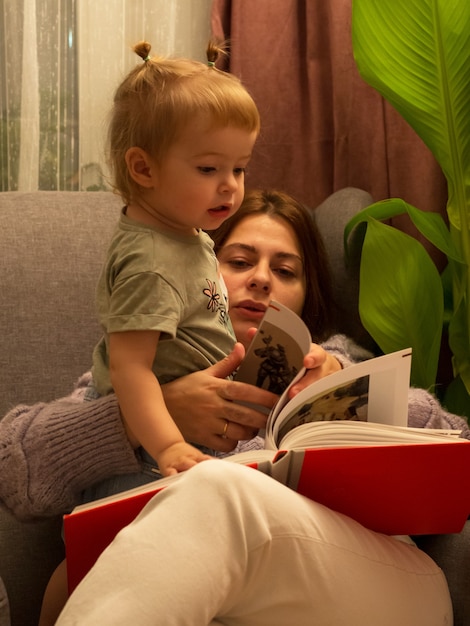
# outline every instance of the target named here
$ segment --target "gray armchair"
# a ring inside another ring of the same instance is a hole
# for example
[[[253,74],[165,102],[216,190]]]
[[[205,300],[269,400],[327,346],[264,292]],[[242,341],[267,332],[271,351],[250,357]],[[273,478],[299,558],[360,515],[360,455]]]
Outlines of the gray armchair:
[[[0,357],[0,417],[17,404],[51,400],[69,393],[77,377],[89,368],[92,348],[99,336],[94,307],[94,290],[104,251],[103,244],[109,237],[116,221],[120,204],[116,197],[106,192],[0,192],[0,216],[2,223],[0,234],[0,288],[2,296],[0,307],[0,326],[3,330]],[[21,524],[0,506],[0,626],[10,626],[9,608],[12,626],[32,626],[37,624],[41,600],[49,576],[64,555],[61,533],[61,518]],[[342,236],[344,225],[352,215],[373,201],[367,193],[356,189],[345,189],[334,194],[314,211],[330,256],[338,305],[343,307],[341,330],[366,347],[374,349],[374,343],[361,326],[357,312],[358,283],[357,276],[357,261],[361,243],[360,233],[356,234],[356,260],[348,267],[344,262]],[[470,581],[470,526],[459,535],[419,538],[421,545],[445,570],[453,599],[456,626],[470,625],[470,596],[467,592]]]

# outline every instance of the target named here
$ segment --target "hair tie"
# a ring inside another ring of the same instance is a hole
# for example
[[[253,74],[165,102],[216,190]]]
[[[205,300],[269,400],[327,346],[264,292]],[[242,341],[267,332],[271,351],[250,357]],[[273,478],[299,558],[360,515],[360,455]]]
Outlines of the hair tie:
[[[208,67],[215,67],[215,62],[211,61],[208,61],[207,63]]]
[[[144,62],[148,62],[150,60],[150,56],[148,55],[147,57],[143,59]]]

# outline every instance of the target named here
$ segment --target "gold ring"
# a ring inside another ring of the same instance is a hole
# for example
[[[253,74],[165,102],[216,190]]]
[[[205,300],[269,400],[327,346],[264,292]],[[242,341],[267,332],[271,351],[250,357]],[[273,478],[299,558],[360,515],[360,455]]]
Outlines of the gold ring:
[[[222,435],[222,438],[227,438],[227,430],[229,425],[229,421],[225,419],[225,423]]]

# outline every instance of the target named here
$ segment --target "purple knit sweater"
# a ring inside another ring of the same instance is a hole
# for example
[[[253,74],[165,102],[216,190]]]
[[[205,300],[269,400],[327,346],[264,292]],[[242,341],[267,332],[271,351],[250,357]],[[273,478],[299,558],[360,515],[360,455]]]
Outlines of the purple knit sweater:
[[[81,492],[92,485],[113,475],[138,472],[140,464],[126,436],[115,395],[110,395],[93,402],[83,402],[83,397],[90,375],[84,375],[78,382],[75,390],[70,396],[50,403],[39,403],[32,406],[19,406],[10,411],[0,422],[0,501],[20,519],[25,520],[61,514],[70,510],[78,503]],[[436,399],[424,390],[411,389],[409,393],[409,425],[414,427],[433,428],[461,429],[463,437],[470,439],[470,430],[465,420],[444,411]],[[341,336],[328,341],[324,347],[338,358],[344,367],[364,357],[365,353],[360,351]]]

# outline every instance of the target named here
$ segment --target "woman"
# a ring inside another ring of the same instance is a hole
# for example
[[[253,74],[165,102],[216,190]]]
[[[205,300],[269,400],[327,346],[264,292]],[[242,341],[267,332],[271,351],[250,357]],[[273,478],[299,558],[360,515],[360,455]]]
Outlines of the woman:
[[[168,623],[209,623],[218,616],[230,615],[234,623],[255,624],[269,616],[268,623],[328,623],[364,623],[440,624],[451,615],[447,588],[441,572],[425,555],[412,547],[367,531],[356,523],[304,499],[258,473],[210,461],[188,472],[178,489],[167,493],[129,528],[80,590],[73,597],[63,619],[79,610],[78,623],[116,623],[123,604],[129,607],[121,623],[128,623],[131,614],[138,623],[146,623],[139,611],[144,607],[152,624],[162,618]],[[313,228],[307,219],[304,229],[291,226],[292,216],[286,219],[282,207],[305,216],[304,209],[283,195],[249,193],[237,221],[226,232],[215,235],[221,268],[228,287],[235,332],[246,347],[264,308],[271,297],[294,309],[308,321],[307,295],[311,287],[320,303],[314,322],[320,317],[326,325],[330,303],[320,282],[313,286],[308,263],[313,250],[324,256],[316,234],[307,246],[297,234]],[[56,510],[61,500],[76,501],[78,490],[117,471],[136,471],[140,467],[124,437],[116,404],[97,401],[93,415],[85,415],[78,390],[73,398],[57,402],[47,417],[48,430],[40,420],[41,411],[10,415],[4,431],[12,444],[21,439],[29,470],[39,442],[51,433],[51,413],[62,430],[62,471],[51,482],[48,464],[37,462],[29,476],[42,472],[42,482],[60,492],[70,478],[75,480],[65,499],[62,493],[46,505]],[[226,452],[264,426],[265,416],[232,400],[243,399],[270,406],[276,400],[270,393],[224,379],[238,365],[243,351],[240,347],[220,364],[167,385],[166,400],[187,439]],[[339,363],[315,347],[305,361],[317,377],[339,367]],[[145,552],[164,578],[160,583],[151,567],[143,585],[136,575],[142,568],[139,537],[146,536]],[[66,466],[67,452],[80,450],[81,464]],[[100,589],[98,605],[108,616],[94,614],[93,589]],[[39,508],[47,500],[29,484],[29,491]],[[113,573],[120,571],[119,562],[135,574],[129,580],[124,571],[117,581]],[[161,610],[148,605],[145,591],[150,589]],[[11,485],[13,472],[2,472],[2,485]],[[105,448],[99,430],[112,434]],[[323,326],[310,327],[315,336],[321,337]],[[249,210],[251,200],[260,201],[259,210]],[[294,553],[295,570],[286,565]],[[109,584],[94,586],[104,575]],[[186,415],[188,406],[195,407],[190,420]],[[96,468],[96,450],[100,450],[100,467]],[[165,589],[166,605],[157,591]],[[127,556],[129,549],[135,557],[131,565]],[[21,500],[17,494],[9,500],[17,504]],[[172,593],[180,597],[175,608]],[[86,422],[86,435],[78,427]],[[266,575],[255,575],[260,566]],[[278,198],[282,209],[274,210]],[[230,423],[224,439],[226,419]],[[322,548],[308,551],[308,545]]]
[[[85,374],[72,395],[52,403],[16,408],[0,421],[0,464],[2,475],[0,499],[21,519],[59,514],[78,504],[82,490],[114,475],[131,475],[133,481],[143,468],[124,432],[116,399],[114,394],[86,404],[81,401],[90,376]],[[289,236],[289,250],[280,242],[278,248],[257,246],[263,253],[259,263],[246,263],[246,269],[229,270],[232,264],[227,260],[224,265],[233,295],[233,324],[236,335],[246,348],[250,340],[249,330],[259,323],[260,311],[243,310],[238,305],[241,298],[253,300],[259,308],[265,307],[271,298],[278,300],[302,314],[314,335],[325,336],[329,313],[333,310],[322,242],[306,211],[288,196],[272,193],[269,203],[262,191],[248,193],[239,213],[251,213],[254,204],[262,212],[273,206],[273,198],[290,213],[287,217],[271,218],[272,225],[286,224],[284,230]],[[173,417],[187,440],[223,454],[233,451],[241,440],[249,440],[265,425],[266,415],[236,401],[240,400],[270,408],[277,397],[266,391],[226,379],[240,363],[244,353],[242,346],[237,345],[232,354],[215,366],[164,385],[165,400]],[[311,376],[322,376],[340,367],[337,360],[316,345],[305,362],[312,370]],[[282,264],[282,255],[291,251],[301,257],[306,264],[305,274],[291,279]],[[310,293],[314,294],[313,300],[321,303],[319,309],[326,328],[310,323]],[[329,343],[333,353],[347,365],[351,345],[334,341]],[[300,219],[302,236],[312,228],[310,237],[297,240],[293,233]],[[134,483],[123,481],[114,488],[126,488]],[[316,262],[323,272],[316,274],[315,267]],[[224,247],[221,238],[218,242],[219,251]],[[230,424],[223,438],[226,421]],[[230,230],[224,229],[225,241]],[[237,226],[244,226],[238,217]],[[308,294],[304,304],[302,294]],[[104,491],[93,494],[98,498]],[[132,440],[133,448],[139,443]],[[186,409],[191,405],[191,415]]]
[[[290,197],[281,193],[255,192],[249,194],[227,228],[215,234],[216,250],[229,296],[229,311],[237,339],[247,349],[253,335],[253,330],[259,323],[271,299],[276,299],[304,317],[314,337],[324,338],[328,334],[332,310],[329,278],[326,256],[319,234],[307,211]],[[156,479],[158,475],[152,459],[142,450],[143,467],[141,472],[110,478],[85,491],[83,497],[85,501],[95,500]],[[64,564],[53,575],[46,594],[40,621],[41,626],[54,623],[64,592]],[[243,433],[236,421],[220,417],[220,430],[217,423],[217,434],[231,442],[231,447],[238,451],[254,446],[262,447],[263,443],[260,438],[252,440],[257,430],[252,430],[247,446],[238,443]],[[202,450],[216,455],[217,451],[203,446]],[[332,370],[341,367],[335,360]],[[136,447],[140,444],[129,435]],[[195,406],[193,401],[187,406]]]

